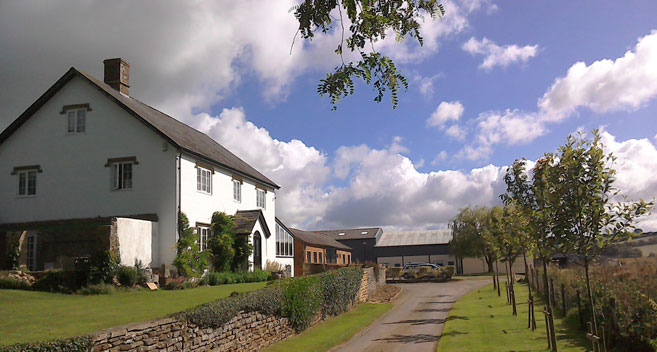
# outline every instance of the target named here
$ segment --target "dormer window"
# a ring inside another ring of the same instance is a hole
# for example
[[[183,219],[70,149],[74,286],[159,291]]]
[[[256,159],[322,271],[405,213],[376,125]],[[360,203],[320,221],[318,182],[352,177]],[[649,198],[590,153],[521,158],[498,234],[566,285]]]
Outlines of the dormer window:
[[[369,233],[367,231],[363,231],[362,230],[361,235],[366,235]]]

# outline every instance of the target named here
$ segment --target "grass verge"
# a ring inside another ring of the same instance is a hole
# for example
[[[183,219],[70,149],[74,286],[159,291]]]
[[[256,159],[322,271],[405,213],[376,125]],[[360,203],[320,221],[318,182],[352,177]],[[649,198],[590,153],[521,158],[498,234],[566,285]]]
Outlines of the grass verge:
[[[516,299],[518,303],[518,316],[512,316],[512,307],[506,304],[505,292],[499,297],[491,284],[474,291],[460,299],[451,310],[437,348],[437,352],[482,351],[547,351],[547,336],[545,328],[545,320],[542,311],[544,304],[543,300],[538,300],[535,305],[537,329],[533,331],[527,328],[528,299],[528,290],[527,285],[516,284]],[[585,351],[587,346],[584,334],[575,327],[569,325],[561,318],[555,318],[555,326],[557,333],[557,344],[559,352]]]
[[[346,341],[393,307],[393,304],[382,304],[362,303],[352,310],[335,317],[330,318],[322,322],[298,335],[275,344],[264,350],[268,352],[300,351],[309,352],[315,352],[326,351],[333,347]]]
[[[120,292],[108,295],[87,296],[14,290],[0,290],[0,345],[9,345],[14,343],[40,341],[81,335],[124,324],[151,320],[191,308],[200,304],[229,296],[233,291],[242,292],[255,290],[266,286],[266,282],[260,282],[206,287],[171,291],[163,290],[153,291],[143,290],[128,292]]]

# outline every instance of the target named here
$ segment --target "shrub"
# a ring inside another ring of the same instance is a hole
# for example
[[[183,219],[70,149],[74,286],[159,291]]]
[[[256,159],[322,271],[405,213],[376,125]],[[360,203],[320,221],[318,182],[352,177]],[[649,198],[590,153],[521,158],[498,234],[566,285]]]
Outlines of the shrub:
[[[101,284],[88,285],[78,290],[76,293],[83,295],[92,295],[111,294],[116,292],[115,286],[110,284],[101,283]]]
[[[212,286],[218,285],[238,283],[243,283],[258,282],[267,281],[271,279],[271,272],[268,271],[256,270],[252,272],[212,272],[208,274],[207,279],[207,283]]]
[[[360,269],[354,267],[337,270],[328,271],[320,275],[323,288],[323,296],[322,313],[324,317],[338,315],[347,311],[350,306],[354,304],[359,291],[363,273]]]
[[[116,271],[119,265],[119,259],[117,255],[109,251],[98,251],[91,257],[89,265],[89,278],[88,282],[92,284],[105,283],[112,283]]]
[[[179,215],[179,223],[181,227],[181,235],[176,246],[177,250],[177,255],[173,262],[179,274],[188,277],[200,277],[208,266],[209,253],[206,251],[200,251],[199,242],[199,234],[195,233],[195,230],[189,226],[189,222],[185,214],[181,212]]]
[[[406,270],[406,271],[403,275],[404,278],[409,279],[415,279],[416,277],[416,273],[417,273],[415,269],[411,268],[410,268]]]
[[[73,337],[75,338],[61,339],[47,342],[23,343],[10,346],[0,346],[0,352],[21,352],[25,351],[38,352],[49,352],[53,351],[64,352],[86,352],[91,350],[92,344],[88,337]]]
[[[135,265],[134,267],[137,273],[137,279],[136,284],[142,286],[146,284],[149,280],[149,276],[150,272],[148,270],[143,264],[141,260],[137,260],[135,261]]]
[[[231,217],[222,212],[215,212],[212,216],[212,236],[209,242],[209,247],[212,254],[212,264],[214,269],[218,271],[229,271],[235,255],[234,243],[234,222]]]
[[[134,287],[138,280],[138,273],[136,269],[131,267],[125,266],[120,266],[116,272],[117,280],[122,286],[129,287]]]
[[[323,291],[322,284],[320,280],[320,275],[304,276],[288,280],[283,292],[284,298],[282,308],[283,314],[288,317],[291,324],[298,332],[308,328],[317,314],[323,302]]]
[[[397,267],[393,267],[391,268],[387,268],[386,271],[386,277],[388,278],[397,279],[401,276],[401,272],[402,268]]]
[[[71,293],[80,288],[77,281],[77,276],[76,272],[72,271],[50,270],[44,276],[39,279],[32,285],[32,289],[38,291],[52,292]]]
[[[416,276],[418,278],[426,278],[431,276],[431,268],[424,266],[420,267],[419,266]]]
[[[266,271],[273,272],[280,272],[285,271],[285,270],[284,266],[280,263],[276,261],[267,260],[266,262],[265,269]]]
[[[259,290],[235,295],[227,298],[204,304],[190,310],[174,315],[178,318],[195,324],[205,328],[217,328],[228,322],[241,311],[250,312],[255,311],[270,315],[280,315],[281,304],[282,300],[282,288],[279,286],[272,286]]]
[[[22,280],[17,280],[12,278],[6,277],[2,277],[4,278],[0,278],[0,289],[8,289],[27,290],[31,289],[31,285],[27,282]]]
[[[13,239],[7,242],[7,248],[6,257],[4,263],[0,263],[3,265],[3,269],[8,270],[18,270],[19,266],[19,260],[20,252],[19,243],[18,239]]]

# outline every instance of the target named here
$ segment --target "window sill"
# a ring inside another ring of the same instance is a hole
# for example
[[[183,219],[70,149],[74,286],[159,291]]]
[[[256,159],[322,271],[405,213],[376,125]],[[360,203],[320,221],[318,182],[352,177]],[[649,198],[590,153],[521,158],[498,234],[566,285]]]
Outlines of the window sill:
[[[125,189],[113,189],[110,191],[115,192],[119,192],[132,191],[132,188],[127,188]]]
[[[277,258],[294,258],[293,254],[292,256],[280,255],[276,255]]]
[[[71,136],[82,135],[86,135],[86,131],[84,132],[69,132],[65,133],[65,136]]]
[[[235,202],[233,203],[241,204],[241,200],[235,200],[236,199],[232,200]]]
[[[36,195],[19,195],[15,197],[17,198],[15,199],[25,199],[34,198],[38,196]]]
[[[203,194],[206,195],[212,196],[212,193],[211,192],[207,192],[200,190],[197,189],[197,193]]]

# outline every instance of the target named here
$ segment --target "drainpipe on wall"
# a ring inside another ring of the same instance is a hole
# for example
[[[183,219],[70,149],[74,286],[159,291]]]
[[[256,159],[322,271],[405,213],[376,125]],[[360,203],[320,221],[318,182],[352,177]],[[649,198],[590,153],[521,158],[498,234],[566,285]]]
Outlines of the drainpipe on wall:
[[[177,202],[176,225],[176,243],[179,239],[180,235],[180,228],[181,224],[179,222],[179,215],[181,212],[181,149],[178,149],[177,162]]]

